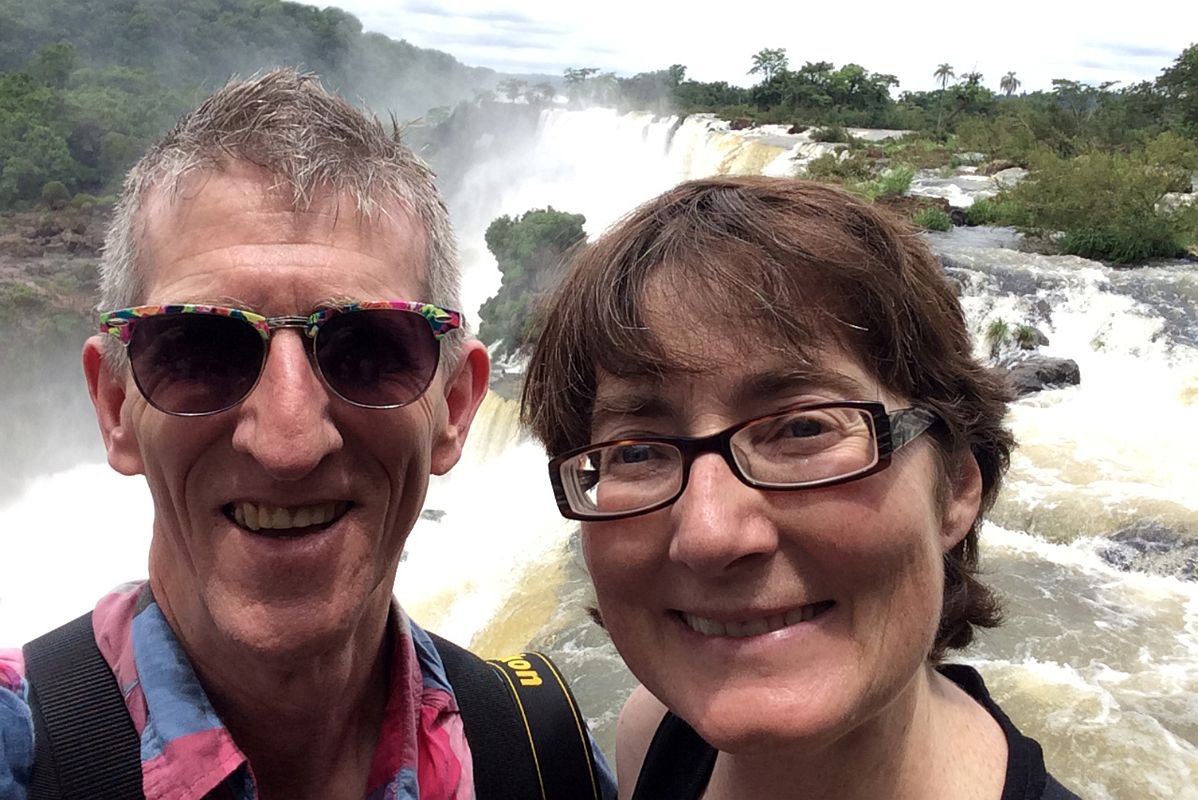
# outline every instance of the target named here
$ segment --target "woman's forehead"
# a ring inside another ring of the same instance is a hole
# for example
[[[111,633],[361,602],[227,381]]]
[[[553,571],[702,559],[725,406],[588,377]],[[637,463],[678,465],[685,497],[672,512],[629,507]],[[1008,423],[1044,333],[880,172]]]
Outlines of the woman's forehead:
[[[649,414],[662,409],[674,409],[696,403],[715,404],[725,408],[752,411],[758,407],[808,397],[824,400],[846,399],[863,400],[884,399],[879,382],[851,353],[836,345],[818,345],[805,354],[787,353],[786,349],[764,346],[759,342],[731,339],[721,342],[688,343],[684,349],[674,347],[668,337],[662,344],[666,361],[660,369],[615,374],[600,367],[596,372],[594,413],[626,413]]]

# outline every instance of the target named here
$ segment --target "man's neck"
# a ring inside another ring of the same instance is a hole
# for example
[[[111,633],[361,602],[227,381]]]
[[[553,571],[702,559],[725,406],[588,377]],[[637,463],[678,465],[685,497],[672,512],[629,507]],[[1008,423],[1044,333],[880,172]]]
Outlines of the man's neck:
[[[262,800],[320,798],[359,800],[367,794],[366,785],[388,701],[393,642],[388,625],[389,602],[365,615],[341,648],[311,656],[269,660],[234,647],[214,647],[210,642],[192,649],[183,643],[195,672],[217,714],[250,763]]]
[[[720,755],[704,800],[735,800],[755,797],[854,800],[885,798],[893,800],[948,798],[955,800],[991,800],[1001,795],[1006,762],[1006,746],[1002,731],[986,711],[955,685],[928,667],[916,676],[904,694],[861,728],[823,747],[803,746],[787,753]]]

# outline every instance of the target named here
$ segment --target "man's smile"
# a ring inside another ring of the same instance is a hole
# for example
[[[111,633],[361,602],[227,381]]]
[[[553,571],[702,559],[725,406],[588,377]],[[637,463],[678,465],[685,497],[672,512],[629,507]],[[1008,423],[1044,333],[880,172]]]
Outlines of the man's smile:
[[[255,532],[266,531],[271,535],[302,535],[316,528],[326,527],[342,517],[352,505],[347,501],[332,501],[309,505],[289,506],[279,506],[246,501],[240,501],[224,505],[224,515],[241,527]]]

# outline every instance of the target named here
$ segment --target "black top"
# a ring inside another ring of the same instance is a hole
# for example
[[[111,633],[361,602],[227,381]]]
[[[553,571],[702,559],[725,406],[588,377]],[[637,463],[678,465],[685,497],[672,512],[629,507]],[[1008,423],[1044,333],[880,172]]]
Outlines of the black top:
[[[702,740],[689,725],[668,711],[650,742],[632,800],[700,800],[709,780],[716,761],[717,751]],[[973,668],[961,665],[945,665],[938,668],[939,672],[959,686],[984,708],[999,724],[1007,741],[1008,753],[1006,774],[1001,800],[1079,800],[1078,796],[1061,786],[1046,770],[1040,745],[1034,740],[1022,735],[990,696],[980,675]]]

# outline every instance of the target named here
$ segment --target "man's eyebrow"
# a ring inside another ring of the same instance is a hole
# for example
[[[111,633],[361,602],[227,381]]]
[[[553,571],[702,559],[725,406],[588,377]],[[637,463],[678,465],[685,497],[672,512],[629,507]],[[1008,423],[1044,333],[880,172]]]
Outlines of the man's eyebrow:
[[[740,385],[735,392],[734,401],[739,405],[744,406],[763,399],[792,393],[803,390],[820,390],[838,395],[838,399],[872,399],[877,393],[877,389],[861,385],[858,381],[838,372],[805,364],[796,365],[773,369],[756,374]]]

